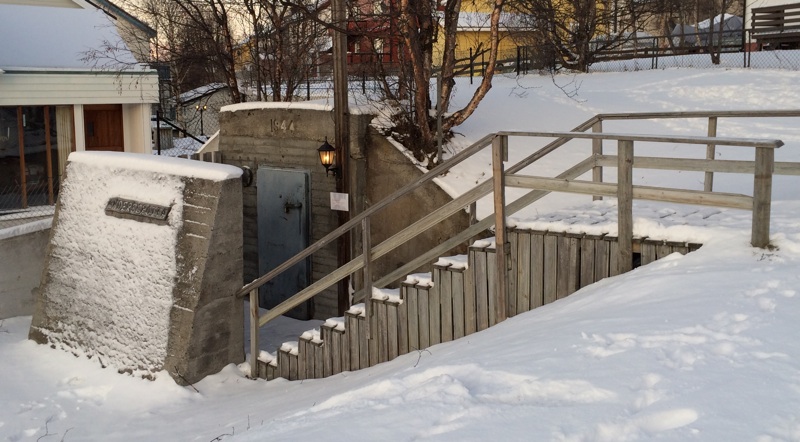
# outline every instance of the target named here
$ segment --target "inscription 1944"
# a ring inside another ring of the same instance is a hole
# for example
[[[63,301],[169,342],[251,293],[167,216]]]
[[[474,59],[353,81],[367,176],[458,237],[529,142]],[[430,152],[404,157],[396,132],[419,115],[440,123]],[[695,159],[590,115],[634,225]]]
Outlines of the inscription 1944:
[[[160,224],[165,224],[171,207],[145,203],[121,198],[113,197],[108,202],[105,209],[106,214],[112,216],[146,222],[154,222]]]

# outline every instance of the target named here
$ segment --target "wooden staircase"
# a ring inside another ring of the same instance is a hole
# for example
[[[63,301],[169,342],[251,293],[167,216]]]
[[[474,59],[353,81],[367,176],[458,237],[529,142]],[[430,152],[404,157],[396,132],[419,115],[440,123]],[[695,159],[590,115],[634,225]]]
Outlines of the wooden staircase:
[[[266,355],[257,361],[258,377],[270,380],[277,378],[292,380],[323,378],[343,372],[370,367],[408,353],[463,337],[495,325],[495,245],[493,239],[474,242],[466,255],[444,258],[433,264],[432,273],[409,275],[399,289],[375,289],[371,301],[374,312],[368,326],[364,304],[353,305],[342,317],[329,319],[319,329],[304,332],[297,341],[284,343],[274,355]],[[590,284],[619,273],[612,259],[618,248],[617,237],[510,229],[511,267],[508,272],[509,286],[507,301],[508,317],[513,316],[561,299]],[[675,252],[684,254],[699,248],[700,244],[657,241],[646,239],[634,239],[634,252],[642,266]]]
[[[784,143],[776,139],[716,137],[716,126],[719,118],[800,118],[800,110],[780,111],[716,111],[597,115],[568,132],[500,132],[489,134],[384,199],[370,206],[301,252],[240,289],[234,296],[250,300],[250,372],[252,377],[298,379],[318,378],[375,365],[403,354],[474,333],[521,312],[551,303],[603,278],[620,274],[670,253],[687,253],[699,245],[653,241],[634,236],[633,200],[642,200],[752,210],[751,245],[768,248],[773,175],[800,175],[800,163],[775,162],[774,151]],[[371,244],[370,225],[372,216],[486,148],[491,148],[492,177],[376,245]],[[507,218],[552,192],[579,193],[598,199],[613,197],[617,200],[617,229],[615,237],[508,229]],[[355,303],[343,317],[330,319],[318,331],[305,332],[297,342],[284,343],[275,355],[259,359],[258,328],[350,276],[364,284],[354,295]],[[263,314],[258,309],[258,288],[329,244],[348,234],[361,239],[360,254]],[[495,215],[479,220],[386,275],[372,275],[372,263],[453,214],[470,206],[491,193]],[[613,133],[603,132],[603,123],[610,120],[708,119],[708,137]],[[634,185],[633,169],[653,169],[683,172],[705,172],[702,190]],[[407,279],[396,292],[372,289],[385,287],[493,227],[499,242],[480,241],[471,245],[467,257],[444,259],[434,264],[430,277]],[[523,173],[525,169],[556,150],[569,149],[578,154],[588,146],[585,158],[555,176],[531,176]],[[634,143],[698,146],[705,148],[705,159],[636,156]],[[712,190],[714,173],[734,173],[753,177],[753,195],[724,193]],[[525,139],[547,138],[554,140],[506,169],[510,137]],[[753,148],[754,160],[716,160],[716,146]],[[524,188],[527,193],[511,202],[505,202],[506,187]],[[604,168],[616,168],[616,182],[604,182]],[[616,155],[604,150],[604,143],[616,143]],[[580,178],[591,174],[591,181]]]

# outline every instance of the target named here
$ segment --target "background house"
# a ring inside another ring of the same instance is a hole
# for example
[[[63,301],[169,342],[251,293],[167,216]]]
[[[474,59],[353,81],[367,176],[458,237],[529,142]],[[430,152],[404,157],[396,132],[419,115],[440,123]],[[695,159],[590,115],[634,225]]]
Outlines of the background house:
[[[144,62],[146,42],[155,35],[154,31],[106,1],[91,3],[80,0],[3,0],[0,4],[0,54],[0,229],[28,222],[34,218],[52,216],[68,154],[73,151],[100,150],[151,153],[150,117],[152,104],[158,102],[158,76]],[[20,248],[0,238],[0,247],[15,264],[0,267],[0,317],[31,313],[32,291],[38,284],[48,231],[39,229],[31,234],[45,237],[16,240]],[[125,39],[138,44],[139,53],[130,49]],[[24,275],[37,275],[28,281]]]
[[[57,190],[57,178],[62,175],[68,152],[87,150],[108,150],[150,153],[150,106],[157,101],[157,76],[137,59],[127,47],[116,25],[124,16],[113,16],[96,6],[80,0],[55,0],[39,6],[43,2],[21,1],[0,4],[0,40],[13,43],[0,47],[0,197],[3,208],[23,208],[38,204],[52,204]]]

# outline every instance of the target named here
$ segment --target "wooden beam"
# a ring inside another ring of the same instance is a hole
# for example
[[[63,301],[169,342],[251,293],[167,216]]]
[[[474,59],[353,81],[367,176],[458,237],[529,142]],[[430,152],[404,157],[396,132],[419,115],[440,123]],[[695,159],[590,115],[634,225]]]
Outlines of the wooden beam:
[[[772,175],[774,159],[774,150],[770,149],[760,148],[756,150],[756,168],[754,178],[753,204],[751,244],[755,247],[766,248],[769,244],[770,220],[772,187]]]
[[[250,307],[250,350],[251,358],[250,362],[251,372],[251,377],[256,378],[258,373],[257,368],[257,362],[259,354],[259,346],[258,337],[259,325],[258,288],[251,290],[249,299]]]
[[[508,263],[508,253],[510,249],[507,239],[505,207],[505,182],[504,163],[508,158],[508,141],[506,136],[498,136],[493,139],[492,146],[492,160],[495,225],[496,247],[495,261],[496,275],[495,312],[490,312],[498,323],[504,321],[507,317]]]
[[[648,186],[633,186],[633,195],[634,199],[714,206],[748,210],[752,210],[752,198],[746,195],[716,192],[708,193],[704,191],[672,189]],[[611,183],[595,183],[587,181],[570,181],[562,179],[514,175],[516,176],[507,176],[506,180],[508,187],[520,187],[550,191],[594,195],[617,196],[617,184]]]
[[[708,137],[716,137],[717,127],[717,116],[713,116],[708,118],[708,126],[707,131]],[[704,179],[704,190],[710,193],[713,189],[713,172],[709,171],[706,171]],[[714,161],[715,157],[715,149],[716,145],[712,143],[708,143],[706,150],[706,159]]]
[[[603,155],[603,139],[592,139],[592,155],[596,158]],[[592,170],[592,181],[598,183],[603,182],[603,167],[599,165],[595,164]],[[598,120],[592,127],[592,133],[602,133],[602,121]],[[598,195],[593,195],[593,200],[602,200],[602,196]]]
[[[618,234],[619,252],[617,256],[618,268],[622,274],[632,269],[632,253],[633,219],[632,209],[633,195],[633,163],[634,149],[632,140],[618,140],[618,155],[619,159],[618,166],[617,190],[618,208]]]
[[[18,140],[20,175],[20,191],[22,208],[28,208],[27,193],[27,177],[25,160],[24,137],[24,129],[23,120],[24,116],[22,110],[22,106],[17,106],[17,120]]]

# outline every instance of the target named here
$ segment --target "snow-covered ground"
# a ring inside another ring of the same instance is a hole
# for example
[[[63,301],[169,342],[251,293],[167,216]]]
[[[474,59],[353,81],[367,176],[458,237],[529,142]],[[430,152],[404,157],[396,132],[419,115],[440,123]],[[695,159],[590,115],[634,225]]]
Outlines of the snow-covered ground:
[[[684,232],[705,238],[704,248],[685,256],[676,254],[622,276],[606,279],[573,295],[463,339],[409,354],[373,368],[312,381],[250,381],[233,365],[191,387],[177,387],[166,373],[152,382],[101,369],[97,361],[80,358],[26,341],[30,317],[13,318],[0,322],[0,440],[158,440],[171,441],[254,440],[488,440],[619,441],[645,440],[750,441],[800,441],[800,342],[796,339],[800,309],[800,206],[795,179],[776,180],[771,236],[778,249],[770,251],[750,248],[747,215],[717,211],[700,226],[683,226]],[[797,72],[729,70],[700,71],[686,69],[557,77],[555,83],[579,85],[575,99],[567,98],[549,77],[500,78],[476,114],[460,130],[458,145],[464,146],[493,130],[568,130],[597,113],[705,109],[777,109],[798,107],[800,95],[800,76]],[[797,120],[767,119],[757,122],[720,121],[719,136],[781,138],[787,143],[777,154],[778,161],[799,161]],[[489,162],[477,160],[446,176],[443,184],[456,194],[485,173]],[[631,131],[704,135],[706,122],[644,122]],[[539,213],[560,209],[574,201],[559,199],[541,205]],[[697,185],[694,179],[679,175],[673,178],[658,176],[672,185]],[[568,155],[545,168],[559,173],[575,159]],[[720,185],[747,192],[752,187],[732,180]],[[472,89],[460,81],[457,100],[463,102]],[[516,222],[536,222],[537,212],[528,212]],[[523,144],[512,144],[512,157],[521,155]],[[653,182],[649,175],[640,175],[636,182]],[[305,323],[285,323],[301,331]],[[562,210],[559,220],[567,219],[571,211]],[[739,155],[722,150],[724,159]],[[623,131],[609,124],[605,131]]]

